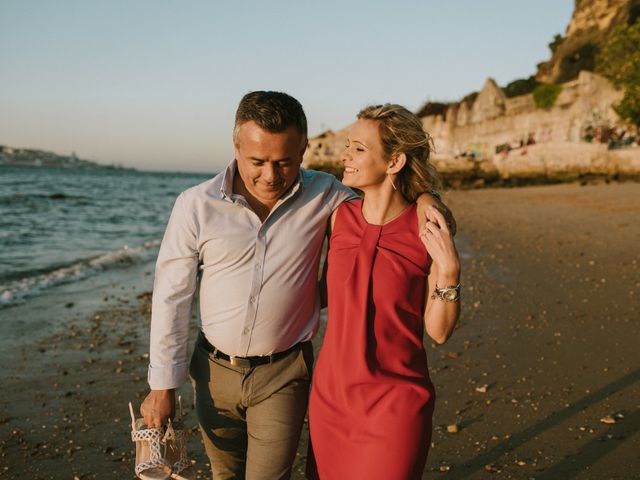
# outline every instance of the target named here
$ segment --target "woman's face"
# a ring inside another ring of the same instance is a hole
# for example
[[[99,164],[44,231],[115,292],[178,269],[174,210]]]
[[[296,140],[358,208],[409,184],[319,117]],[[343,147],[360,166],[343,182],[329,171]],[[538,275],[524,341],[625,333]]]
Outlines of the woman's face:
[[[388,163],[385,157],[379,131],[379,123],[373,120],[359,119],[350,129],[347,143],[341,157],[345,169],[342,182],[349,187],[364,190],[368,187],[377,186],[385,182]]]

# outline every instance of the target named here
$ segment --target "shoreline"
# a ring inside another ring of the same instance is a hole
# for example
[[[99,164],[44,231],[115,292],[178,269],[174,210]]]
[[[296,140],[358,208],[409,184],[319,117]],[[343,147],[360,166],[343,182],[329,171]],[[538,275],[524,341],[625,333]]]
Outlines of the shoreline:
[[[639,274],[638,243],[640,239],[640,183],[583,186],[572,184],[535,187],[446,191],[445,201],[455,213],[463,251],[463,313],[451,340],[441,347],[424,338],[432,377],[438,394],[431,451],[423,478],[462,479],[505,478],[549,480],[561,478],[631,478],[640,468],[638,399],[640,395],[640,362],[637,358]],[[87,279],[81,286],[65,285],[0,312],[0,357],[11,367],[3,370],[2,381],[7,393],[0,402],[0,478],[68,479],[133,478],[134,446],[129,437],[128,401],[137,409],[148,390],[146,381],[152,264],[142,264]],[[188,444],[199,478],[211,478],[197,431]],[[305,424],[292,475],[295,480],[303,479],[308,431]],[[189,412],[192,395],[190,384],[179,389]],[[321,320],[321,330],[313,342],[318,351],[325,322]],[[195,413],[188,413],[186,424],[195,426]],[[8,311],[19,326],[7,324]],[[457,433],[447,431],[456,424]]]
[[[0,313],[0,352],[6,352],[9,346],[24,346],[64,330],[66,322],[77,323],[89,317],[97,311],[104,308],[116,308],[120,305],[136,302],[136,292],[142,289],[152,290],[154,260],[133,264],[123,268],[114,268],[84,278],[79,281],[72,281],[60,284],[28,297],[20,303],[1,307]],[[63,323],[53,319],[66,319]]]
[[[503,177],[492,173],[470,175],[466,173],[450,172],[442,172],[441,177],[446,188],[454,190],[463,190],[489,188],[514,188],[538,186],[546,186],[566,184],[578,184],[582,186],[616,183],[640,183],[640,173],[636,174],[618,173],[611,174],[607,173],[570,173]]]

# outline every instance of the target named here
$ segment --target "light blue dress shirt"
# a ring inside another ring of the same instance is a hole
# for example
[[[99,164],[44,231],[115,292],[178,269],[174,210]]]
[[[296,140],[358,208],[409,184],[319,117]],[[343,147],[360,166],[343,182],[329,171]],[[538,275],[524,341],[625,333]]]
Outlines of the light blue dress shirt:
[[[287,349],[299,342],[311,339],[317,331],[320,305],[317,284],[321,249],[330,215],[343,201],[356,198],[353,192],[331,175],[321,172],[301,169],[297,180],[274,207],[263,223],[242,196],[232,193],[233,177],[236,173],[235,159],[224,171],[212,179],[185,191],[177,198],[161,245],[156,267],[153,296],[148,381],[152,389],[178,388],[187,379],[188,361],[187,345],[193,298],[197,285],[197,275],[201,274],[199,296],[201,327],[209,342],[228,355],[245,356],[267,355]]]

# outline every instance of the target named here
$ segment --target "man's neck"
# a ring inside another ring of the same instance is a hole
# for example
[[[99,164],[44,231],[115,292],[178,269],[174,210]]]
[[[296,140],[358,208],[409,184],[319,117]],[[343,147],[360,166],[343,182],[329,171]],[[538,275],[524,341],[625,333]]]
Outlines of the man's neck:
[[[236,169],[233,181],[233,193],[235,193],[243,196],[251,208],[258,216],[263,223],[277,202],[277,201],[265,203],[259,200],[249,192]]]

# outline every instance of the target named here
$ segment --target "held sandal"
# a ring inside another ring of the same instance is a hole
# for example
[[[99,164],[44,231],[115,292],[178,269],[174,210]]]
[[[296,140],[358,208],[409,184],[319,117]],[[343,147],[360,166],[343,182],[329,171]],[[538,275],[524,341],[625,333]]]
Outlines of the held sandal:
[[[145,428],[144,420],[141,418],[136,420],[133,408],[130,402],[129,406],[132,422],[131,424],[132,428],[131,437],[136,446],[135,474],[142,480],[165,480],[171,478],[172,471],[168,461],[164,458],[161,446],[165,433],[164,427],[158,428]]]
[[[169,421],[164,438],[166,442],[166,453],[165,457],[167,461],[172,467],[173,472],[171,478],[175,480],[195,480],[196,477],[194,469],[187,453],[187,446],[189,429],[185,427],[181,419],[184,415],[182,407],[181,397],[179,395],[178,400],[180,416],[175,422]]]

